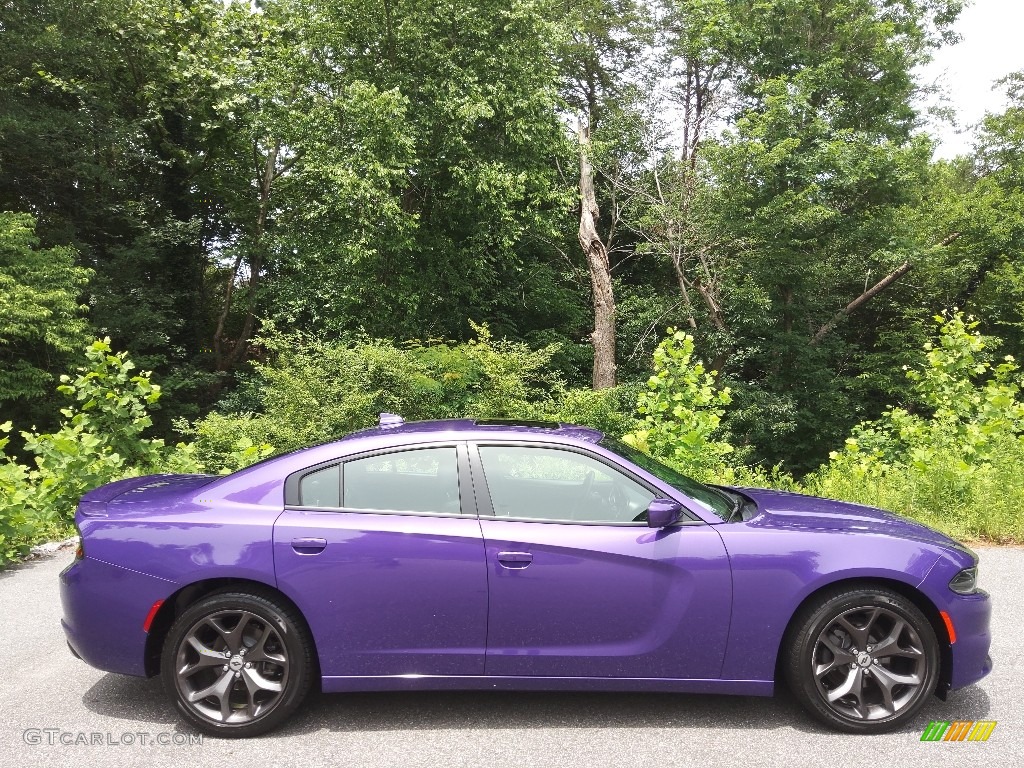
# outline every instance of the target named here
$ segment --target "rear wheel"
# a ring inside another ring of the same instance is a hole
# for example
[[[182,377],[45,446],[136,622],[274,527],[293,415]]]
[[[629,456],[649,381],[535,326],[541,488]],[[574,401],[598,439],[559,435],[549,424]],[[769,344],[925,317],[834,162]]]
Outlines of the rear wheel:
[[[823,595],[801,611],[788,638],[788,655],[785,672],[790,687],[806,709],[831,727],[853,733],[878,733],[896,729],[911,719],[924,704],[936,687],[939,668],[938,644],[931,624],[916,606],[900,594],[884,588],[851,588]]]
[[[303,622],[287,607],[270,598],[246,593],[223,593],[212,595],[189,607],[173,624],[164,645],[161,662],[161,673],[165,687],[183,718],[207,733],[230,737],[251,736],[266,732],[283,722],[301,703],[309,689],[313,673],[312,645],[307,636]]]

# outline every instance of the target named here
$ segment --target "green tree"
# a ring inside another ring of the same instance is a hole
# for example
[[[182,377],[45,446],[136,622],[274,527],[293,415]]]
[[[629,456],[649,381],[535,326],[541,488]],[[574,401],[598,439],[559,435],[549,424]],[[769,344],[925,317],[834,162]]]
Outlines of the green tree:
[[[323,0],[313,3],[278,2],[265,4],[268,11],[294,20],[296,42],[288,55],[304,52],[312,90],[333,96],[324,106],[344,118],[340,141],[324,133],[324,113],[305,128],[314,141],[294,167],[295,192],[316,193],[336,185],[331,201],[294,197],[289,230],[282,235],[280,268],[266,288],[272,315],[280,323],[333,334],[362,328],[372,336],[467,338],[466,316],[493,319],[503,333],[525,334],[564,324],[565,306],[572,305],[551,245],[570,199],[559,180],[556,160],[566,157],[567,143],[556,113],[557,97],[552,47],[558,31],[544,14],[545,4],[531,0],[474,3],[472,7],[448,2]],[[308,161],[309,181],[302,189],[297,176]],[[313,166],[331,160],[321,171]]]
[[[75,247],[79,263],[95,272],[87,293],[91,323],[147,366],[168,374],[168,388],[196,398],[209,385],[196,364],[200,349],[209,344],[205,279],[211,244],[220,237],[211,225],[212,203],[196,177],[211,154],[210,139],[217,134],[212,107],[223,85],[215,73],[221,58],[208,44],[225,5],[217,0],[126,3],[115,0],[30,0],[0,5],[0,26],[4,30],[5,54],[0,81],[0,208],[34,211],[42,244]]]
[[[959,183],[934,211],[937,216],[945,219],[944,226],[961,234],[955,244],[956,256],[955,289],[948,306],[967,308],[984,321],[986,330],[1004,340],[1007,350],[1018,356],[1024,355],[1024,267],[1019,256],[1024,249],[1024,73],[1016,73],[1002,80],[1010,105],[1001,113],[987,115],[982,124],[973,156],[961,159]]]
[[[74,251],[65,247],[41,249],[34,232],[35,220],[30,215],[0,212],[0,414],[10,414],[13,410],[27,411],[34,418],[48,416],[33,406],[34,402],[50,390],[54,371],[65,367],[87,336],[87,325],[83,318],[84,308],[77,300],[88,280],[89,272],[74,265]]]
[[[665,458],[696,477],[708,477],[723,469],[723,457],[733,452],[732,446],[721,438],[720,428],[724,407],[731,402],[729,387],[717,388],[714,378],[715,372],[706,370],[701,362],[694,359],[694,341],[692,336],[671,327],[653,354],[654,371],[647,383],[647,388],[638,398],[637,409],[642,418],[642,427],[624,437],[626,442],[653,455]]]
[[[914,136],[913,69],[939,41],[958,9],[959,3],[790,0],[732,3],[710,18],[727,29],[715,33],[722,42],[711,51],[732,64],[729,86],[736,98],[735,116],[719,141],[706,141],[694,169],[707,175],[690,196],[697,236],[682,241],[698,254],[680,276],[697,289],[707,319],[701,335],[722,375],[735,384],[736,406],[729,423],[739,440],[759,446],[760,457],[773,464],[784,458],[801,471],[815,466],[858,416],[878,407],[879,392],[855,377],[872,363],[866,355],[888,354],[890,361],[907,347],[889,297],[899,283],[945,235],[929,240],[913,227],[906,212],[921,201],[931,148],[926,139]]]

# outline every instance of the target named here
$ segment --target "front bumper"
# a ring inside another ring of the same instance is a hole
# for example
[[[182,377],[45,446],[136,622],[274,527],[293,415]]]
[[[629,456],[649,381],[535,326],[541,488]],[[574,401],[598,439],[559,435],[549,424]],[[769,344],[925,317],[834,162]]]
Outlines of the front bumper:
[[[991,599],[987,593],[980,591],[976,594],[967,596],[954,595],[945,608],[953,623],[956,634],[956,641],[950,648],[952,664],[950,680],[950,689],[955,690],[971,685],[986,676],[992,669],[993,663],[989,654],[991,642],[990,622],[991,612]]]

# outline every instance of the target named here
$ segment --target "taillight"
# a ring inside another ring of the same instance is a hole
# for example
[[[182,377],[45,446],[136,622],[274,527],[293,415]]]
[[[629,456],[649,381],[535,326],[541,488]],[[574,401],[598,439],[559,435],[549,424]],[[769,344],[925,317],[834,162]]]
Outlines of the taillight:
[[[84,541],[81,532],[76,522],[74,529],[78,539],[75,551],[75,559],[80,560],[84,558]]]

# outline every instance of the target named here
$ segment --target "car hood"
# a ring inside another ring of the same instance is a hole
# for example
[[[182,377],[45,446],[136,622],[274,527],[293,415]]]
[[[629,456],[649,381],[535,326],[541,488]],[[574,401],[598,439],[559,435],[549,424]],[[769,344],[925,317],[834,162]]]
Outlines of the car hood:
[[[751,525],[781,528],[878,534],[911,539],[927,543],[967,551],[963,545],[931,527],[882,509],[856,504],[789,492],[752,488],[737,488],[737,490],[753,499],[758,507],[758,516],[751,520]]]

